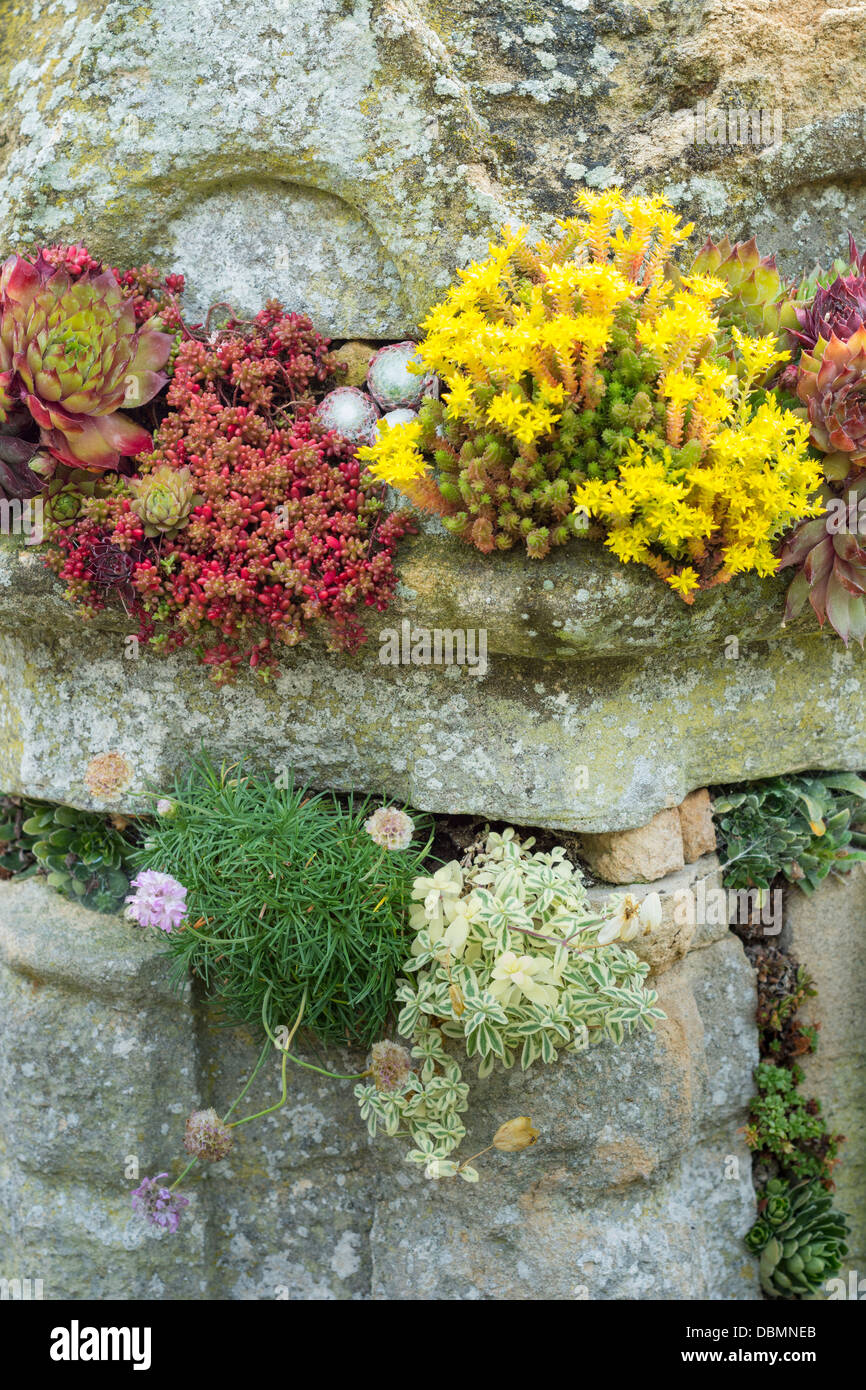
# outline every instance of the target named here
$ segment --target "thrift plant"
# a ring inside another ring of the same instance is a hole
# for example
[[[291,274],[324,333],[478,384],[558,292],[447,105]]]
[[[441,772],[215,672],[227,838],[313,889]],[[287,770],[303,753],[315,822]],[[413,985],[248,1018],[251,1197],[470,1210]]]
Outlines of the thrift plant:
[[[397,976],[408,949],[407,916],[414,877],[429,848],[428,821],[390,808],[400,838],[392,847],[366,827],[375,820],[375,803],[295,787],[288,778],[260,779],[240,765],[217,769],[204,758],[176,785],[136,861],[139,871],[132,912],[165,929],[177,984],[191,971],[215,998],[227,1020],[271,1032],[291,1024],[306,997],[305,1025],[322,1042],[368,1044],[380,1036],[392,1009]]]
[[[651,893],[640,910],[631,910],[616,896],[601,917],[589,911],[580,872],[566,859],[564,849],[532,853],[533,839],[520,842],[512,828],[500,834],[491,831],[460,864],[454,861],[414,881],[410,919],[415,936],[396,997],[402,1006],[396,1027],[411,1049],[385,1043],[386,1052],[372,1057],[373,1083],[355,1087],[362,1115],[374,1137],[380,1127],[387,1135],[409,1139],[408,1161],[423,1166],[428,1178],[459,1176],[474,1182],[477,1170],[451,1156],[464,1139],[469,1086],[463,1079],[459,1053],[478,1058],[478,1077],[488,1076],[497,1063],[508,1069],[518,1061],[524,1071],[538,1061],[553,1063],[561,1051],[582,1051],[603,1037],[620,1044],[639,1022],[650,1031],[664,1014],[644,980],[649,968],[624,943],[660,922],[659,896]]]

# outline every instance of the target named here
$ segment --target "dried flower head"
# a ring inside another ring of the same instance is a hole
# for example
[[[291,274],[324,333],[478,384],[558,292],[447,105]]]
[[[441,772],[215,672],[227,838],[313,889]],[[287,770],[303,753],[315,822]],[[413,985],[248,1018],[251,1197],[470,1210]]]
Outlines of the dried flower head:
[[[176,929],[187,915],[186,895],[188,890],[170,875],[153,870],[141,870],[131,884],[136,891],[125,899],[128,905],[126,912],[127,917],[141,926],[158,928],[168,932]]]
[[[226,1157],[233,1146],[233,1136],[230,1127],[221,1120],[215,1109],[211,1108],[206,1110],[193,1112],[188,1118],[184,1137],[184,1147],[189,1154],[208,1162],[217,1162]]]
[[[189,1199],[181,1194],[175,1194],[161,1182],[169,1176],[164,1172],[153,1178],[145,1178],[140,1185],[132,1194],[132,1202],[133,1210],[143,1215],[154,1225],[172,1232],[177,1231],[182,1211],[189,1203]]]
[[[504,1123],[497,1131],[492,1142],[494,1147],[505,1152],[519,1152],[534,1144],[540,1132],[534,1128],[529,1117],[521,1116]]]
[[[133,780],[134,771],[131,765],[123,755],[115,752],[97,755],[88,763],[84,778],[85,785],[93,797],[105,800],[116,800]]]
[[[414,822],[407,814],[393,807],[380,807],[365,823],[365,829],[375,843],[390,851],[401,851],[410,847],[414,831]]]
[[[372,1046],[369,1066],[376,1088],[382,1091],[398,1091],[409,1077],[411,1069],[411,1060],[409,1052],[400,1045],[387,1041],[381,1041]]]

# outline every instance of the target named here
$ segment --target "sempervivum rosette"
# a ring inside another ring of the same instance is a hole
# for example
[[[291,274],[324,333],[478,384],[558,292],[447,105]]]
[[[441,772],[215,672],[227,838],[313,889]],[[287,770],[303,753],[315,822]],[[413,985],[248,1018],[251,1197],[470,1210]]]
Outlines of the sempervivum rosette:
[[[847,1252],[846,1238],[850,1230],[846,1217],[834,1208],[831,1197],[817,1181],[791,1185],[779,1179],[771,1179],[762,1196],[763,1214],[744,1238],[747,1247],[759,1257],[759,1269],[762,1289],[771,1298],[815,1300],[820,1297],[827,1279],[837,1273]]]
[[[821,626],[828,620],[847,646],[852,638],[862,645],[866,636],[866,549],[862,548],[857,522],[860,504],[866,497],[866,474],[851,484],[841,502],[841,509],[855,521],[855,525],[839,525],[838,514],[840,503],[825,489],[828,510],[820,517],[803,523],[787,538],[781,549],[779,570],[797,566],[798,572],[788,591],[785,622],[799,614],[808,598]]]
[[[861,327],[844,341],[833,334],[828,342],[819,338],[812,353],[803,352],[799,365],[797,393],[808,411],[812,443],[829,457],[825,462],[826,477],[840,481],[851,471],[866,466],[866,328]]]
[[[41,256],[34,262],[13,255],[0,269],[0,386],[4,398],[22,405],[40,428],[42,446],[65,465],[95,470],[116,468],[122,456],[134,456],[152,447],[149,433],[120,412],[120,407],[136,408],[149,402],[167,381],[160,369],[166,364],[174,340],[151,320],[138,328],[132,302],[124,296],[113,273],[87,270],[76,279]]]

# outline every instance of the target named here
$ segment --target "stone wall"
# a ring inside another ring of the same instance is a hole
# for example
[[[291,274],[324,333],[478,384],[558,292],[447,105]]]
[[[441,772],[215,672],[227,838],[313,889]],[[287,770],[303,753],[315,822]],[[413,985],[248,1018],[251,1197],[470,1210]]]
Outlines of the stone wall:
[[[549,230],[580,188],[619,185],[666,193],[705,233],[758,234],[791,268],[845,248],[845,226],[862,235],[865,220],[862,70],[866,41],[866,11],[860,2],[827,7],[816,0],[676,0],[662,5],[641,0],[261,0],[240,7],[227,0],[164,0],[158,7],[129,0],[8,0],[0,40],[0,241],[10,247],[33,239],[82,238],[115,263],[151,259],[188,272],[193,306],[228,298],[247,311],[275,292],[340,336],[401,337],[416,323],[457,265],[476,257],[505,219]]]
[[[151,260],[187,273],[193,315],[217,299],[249,312],[274,292],[337,337],[396,338],[410,334],[459,266],[478,256],[504,220],[548,233],[581,186],[662,192],[705,233],[757,234],[790,271],[865,234],[863,83],[866,5],[794,1],[464,0],[162,0],[8,0],[0,29],[0,238],[6,251],[44,240],[83,240],[115,265]],[[668,1022],[653,1036],[532,1074],[476,1084],[470,1142],[516,1111],[532,1113],[544,1140],[517,1158],[494,1155],[482,1189],[424,1183],[388,1144],[367,1141],[349,1091],[297,1074],[293,1105],[245,1136],[236,1158],[200,1182],[181,1242],[158,1238],[131,1220],[123,1164],[131,1154],[150,1172],[177,1153],[184,1112],[196,1104],[226,1104],[252,1058],[252,1040],[217,1033],[200,999],[170,994],[155,947],[119,920],[92,917],[31,884],[1,887],[0,1237],[19,1277],[43,1277],[48,1297],[127,1296],[254,1298],[740,1298],[756,1296],[755,1267],[739,1243],[754,1214],[749,1163],[740,1138],[756,1055],[752,974],[734,937],[699,931],[653,963]],[[336,659],[314,644],[291,655],[274,686],[213,689],[189,656],[129,659],[125,625],[105,614],[85,633],[31,550],[0,541],[0,789],[91,807],[83,775],[92,756],[117,751],[131,763],[128,810],[147,781],[170,778],[201,739],[213,752],[295,769],[321,785],[369,788],[433,811],[457,811],[596,835],[641,826],[703,785],[809,767],[866,767],[863,655],[816,631],[808,614],[782,634],[783,582],[745,580],[701,596],[692,609],[589,545],[536,566],[513,554],[490,563],[431,529],[402,550],[399,598],[358,657]],[[808,1072],[838,1127],[857,1133],[863,1111],[853,985],[860,978],[862,902],[848,887],[790,899],[789,932],[822,987],[823,1047]],[[487,672],[382,666],[377,631],[403,623],[489,631]],[[839,1177],[842,1202],[863,1192],[860,1157]],[[252,1091],[251,1105],[273,1099],[274,1076]]]
[[[536,1146],[520,1155],[489,1155],[479,1185],[428,1181],[404,1163],[399,1142],[368,1138],[348,1082],[335,1083],[299,1069],[290,1073],[292,1097],[286,1109],[239,1131],[234,1154],[187,1187],[193,1202],[175,1236],[160,1234],[131,1215],[126,1164],[134,1156],[144,1176],[165,1169],[180,1155],[185,1114],[198,1106],[228,1107],[256,1059],[256,1044],[243,1030],[221,1030],[201,999],[169,990],[160,944],[120,919],[90,914],[34,882],[0,885],[0,1242],[4,1278],[42,1278],[45,1298],[302,1299],[747,1299],[757,1296],[756,1270],[740,1239],[755,1217],[750,1162],[741,1134],[756,1054],[754,978],[738,941],[723,928],[698,933],[684,959],[673,949],[657,965],[654,978],[667,1019],[655,1032],[523,1074],[512,1071],[472,1085],[467,1154],[483,1147],[504,1118],[529,1113],[542,1135]],[[245,1102],[250,1115],[275,1102],[279,1091],[276,1059],[260,1075]],[[334,1070],[359,1071],[362,1057],[336,1052],[327,1058]],[[691,873],[717,881],[713,858],[707,856]]]
[[[842,879],[828,879],[811,899],[795,892],[788,895],[782,944],[809,972],[817,991],[816,998],[805,1001],[800,1014],[804,1022],[819,1025],[817,1052],[802,1059],[804,1094],[817,1096],[830,1129],[847,1137],[835,1175],[838,1207],[848,1214],[852,1230],[845,1270],[866,1271],[866,1030],[866,866],[860,864]]]
[[[111,751],[124,755],[134,774],[129,790],[111,809],[135,809],[148,779],[166,785],[201,739],[217,755],[251,755],[263,769],[290,767],[316,785],[373,790],[433,812],[474,813],[522,824],[598,833],[644,825],[660,809],[677,806],[693,788],[806,767],[866,767],[866,730],[861,717],[866,689],[866,657],[860,647],[843,648],[835,634],[818,630],[810,611],[783,632],[784,581],[739,582],[700,596],[692,609],[634,567],[623,568],[599,546],[584,544],[540,563],[515,555],[499,557],[495,565],[451,537],[424,536],[401,546],[399,600],[380,618],[373,618],[368,645],[356,657],[335,656],[314,642],[285,654],[281,678],[268,687],[248,678],[216,690],[188,651],[168,659],[128,646],[123,613],[105,613],[85,629],[34,550],[0,539],[0,788],[83,806],[95,804],[83,781],[90,758]],[[381,665],[379,633],[407,622],[423,628],[487,630],[487,668]]]

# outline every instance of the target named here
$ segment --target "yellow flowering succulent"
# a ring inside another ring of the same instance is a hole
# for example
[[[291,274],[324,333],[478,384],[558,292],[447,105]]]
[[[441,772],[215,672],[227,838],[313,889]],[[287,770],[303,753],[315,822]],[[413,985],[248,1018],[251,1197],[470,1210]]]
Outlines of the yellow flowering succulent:
[[[602,521],[607,530],[605,545],[623,562],[643,562],[655,570],[686,602],[692,602],[696,591],[745,571],[771,576],[779,565],[772,544],[794,522],[820,513],[821,466],[807,451],[809,426],[768,395],[756,406],[753,387],[783,358],[773,337],[752,339],[733,328],[738,360],[728,365],[695,356],[715,325],[710,313],[696,313],[676,297],[650,326],[638,325],[638,333],[663,364],[656,392],[664,412],[664,434],[646,430],[627,443],[616,477],[603,483],[589,478],[575,489],[575,504],[587,515]]]
[[[690,234],[661,199],[626,198],[618,192],[583,193],[578,198],[581,215],[560,222],[561,240],[529,248],[524,229],[504,232],[502,243],[490,245],[488,258],[460,271],[458,281],[427,316],[418,355],[423,370],[439,374],[442,400],[426,402],[417,420],[385,432],[375,444],[359,451],[373,476],[401,490],[420,506],[440,513],[451,531],[484,550],[507,549],[521,541],[535,558],[580,532],[570,493],[582,475],[575,449],[580,414],[597,405],[605,391],[605,364],[611,353],[633,343],[638,322],[648,330],[668,303],[662,288],[665,264],[673,247]],[[680,313],[704,314],[711,281],[697,275],[679,289]]]
[[[819,513],[820,470],[808,452],[808,430],[798,418],[759,389],[784,357],[774,336],[750,337],[737,329],[721,334],[715,308],[726,287],[712,275],[680,272],[671,262],[672,253],[691,233],[662,198],[636,198],[611,190],[578,194],[579,215],[559,222],[560,240],[529,248],[524,231],[507,232],[485,260],[471,264],[425,320],[419,370],[438,373],[442,399],[426,401],[417,419],[384,432],[376,444],[359,452],[373,474],[442,516],[447,529],[486,552],[523,543],[533,559],[581,534],[604,535],[606,546],[624,563],[646,563],[689,603],[697,591],[748,569],[767,576],[777,567],[773,544],[788,526]]]

